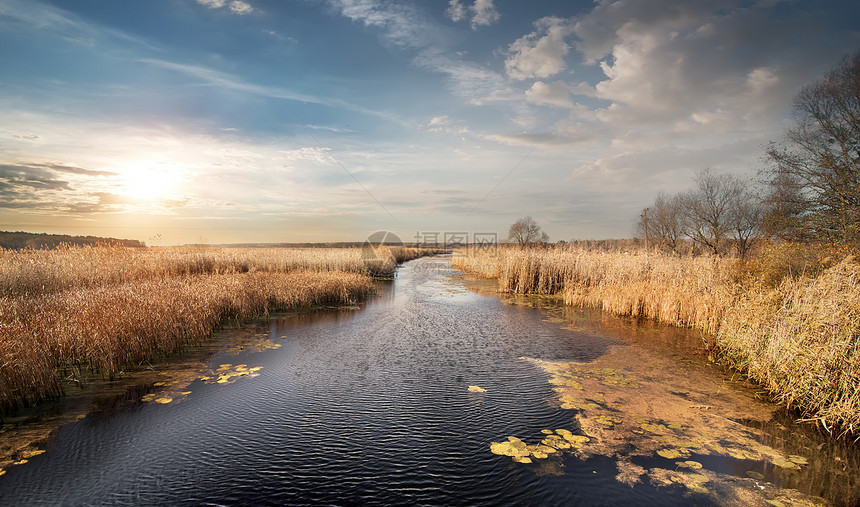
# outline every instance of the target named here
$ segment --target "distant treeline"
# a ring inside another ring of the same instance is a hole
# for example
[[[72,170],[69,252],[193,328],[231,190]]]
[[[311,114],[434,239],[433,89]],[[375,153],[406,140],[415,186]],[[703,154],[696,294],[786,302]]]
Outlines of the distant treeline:
[[[136,240],[121,239],[87,236],[75,236],[54,234],[38,233],[0,231],[0,248],[9,249],[54,249],[63,244],[84,246],[85,245],[102,245],[107,244],[141,248],[146,246],[143,242]]]

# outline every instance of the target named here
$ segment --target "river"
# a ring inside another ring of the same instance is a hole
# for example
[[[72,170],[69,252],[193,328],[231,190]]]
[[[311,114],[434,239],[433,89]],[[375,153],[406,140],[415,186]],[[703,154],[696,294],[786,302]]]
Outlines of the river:
[[[405,263],[393,282],[379,282],[378,296],[355,308],[329,308],[287,313],[222,332],[199,361],[155,373],[138,383],[90,400],[83,411],[55,429],[24,462],[8,467],[0,482],[0,505],[220,505],[353,504],[468,505],[645,505],[854,504],[860,490],[856,447],[821,436],[811,427],[794,425],[791,416],[727,374],[702,351],[703,338],[690,332],[561,306],[547,298],[500,297],[485,284],[454,273],[443,256]],[[528,464],[511,458],[523,448],[537,449],[541,441],[562,443],[551,452],[531,452]],[[1,439],[25,430],[7,428]]]

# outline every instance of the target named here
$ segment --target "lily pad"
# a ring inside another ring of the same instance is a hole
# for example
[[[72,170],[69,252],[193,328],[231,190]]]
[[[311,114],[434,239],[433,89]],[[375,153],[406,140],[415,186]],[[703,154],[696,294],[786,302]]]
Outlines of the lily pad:
[[[492,442],[490,445],[491,452],[495,454],[516,457],[526,457],[531,454],[524,443],[518,439],[516,441],[500,442]],[[515,438],[514,436],[509,438]]]
[[[682,453],[680,449],[662,449],[657,451],[657,454],[667,459],[674,459],[682,457],[684,453]]]
[[[589,442],[590,438],[586,436],[582,435],[574,435],[565,436],[566,440],[572,444],[578,447],[582,446],[585,443]]]

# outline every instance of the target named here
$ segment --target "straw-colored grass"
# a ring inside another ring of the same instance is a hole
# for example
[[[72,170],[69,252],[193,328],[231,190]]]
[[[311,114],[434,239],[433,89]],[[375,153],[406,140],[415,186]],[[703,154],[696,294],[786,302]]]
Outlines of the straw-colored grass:
[[[364,298],[373,288],[371,276],[393,276],[396,263],[425,254],[415,249],[381,247],[371,252],[360,249],[243,249],[175,248],[132,249],[105,246],[99,247],[72,247],[55,250],[0,251],[0,413],[63,393],[64,380],[82,381],[93,372],[109,378],[152,358],[171,354],[185,345],[202,341],[227,318],[244,319],[272,311],[323,304],[352,303]]]
[[[835,427],[839,431],[860,436],[860,322],[860,266],[850,257],[833,267],[826,269],[818,276],[788,277],[777,288],[761,291],[749,290],[734,307],[727,311],[725,321],[719,332],[718,339],[726,360],[772,392],[778,400],[800,409],[811,419],[818,420],[829,432]]]
[[[488,277],[497,277],[502,292],[560,294],[568,305],[597,307],[617,314],[651,318],[670,324],[697,328],[713,335],[726,361],[769,389],[777,399],[819,421],[827,428],[854,434],[860,433],[860,360],[857,350],[860,336],[860,268],[844,248],[795,246],[782,244],[763,248],[747,264],[735,259],[708,257],[679,257],[653,253],[592,251],[582,248],[521,249],[511,248],[462,250],[453,257],[453,266]]]
[[[212,248],[190,247],[158,248],[128,248],[115,246],[65,247],[53,250],[0,250],[0,296],[26,296],[79,288],[97,287],[141,280],[165,279],[196,274],[224,274],[254,271],[273,272],[285,272],[302,270],[320,272],[335,271],[392,276],[397,263],[412,259],[425,253],[420,249],[384,246],[373,250],[356,248]]]

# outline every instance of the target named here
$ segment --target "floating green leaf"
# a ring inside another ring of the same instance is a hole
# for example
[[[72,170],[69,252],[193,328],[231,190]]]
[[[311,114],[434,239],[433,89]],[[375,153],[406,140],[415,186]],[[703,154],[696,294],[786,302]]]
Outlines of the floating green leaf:
[[[684,456],[685,453],[682,452],[681,449],[662,449],[657,451],[657,454],[667,459],[675,459]]]
[[[501,442],[492,442],[490,445],[491,452],[495,454],[516,457],[527,457],[530,453],[525,444],[517,438],[515,441]],[[516,437],[508,437],[512,439]]]

